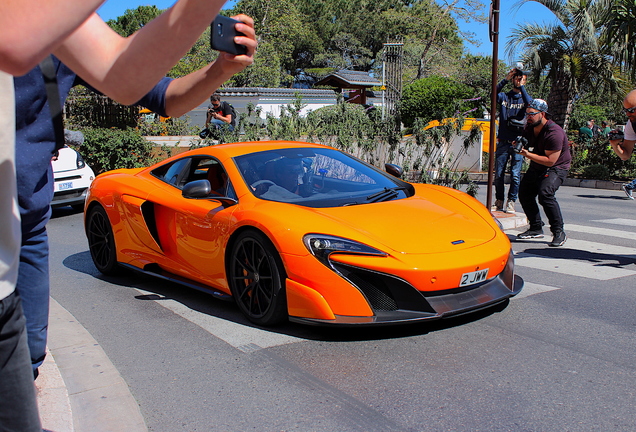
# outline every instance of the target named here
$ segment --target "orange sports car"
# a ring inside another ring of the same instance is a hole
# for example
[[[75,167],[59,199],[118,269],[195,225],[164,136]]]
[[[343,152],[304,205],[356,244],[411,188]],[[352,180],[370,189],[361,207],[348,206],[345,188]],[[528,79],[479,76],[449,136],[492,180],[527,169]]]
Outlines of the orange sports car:
[[[318,144],[280,141],[223,144],[185,152],[148,168],[115,170],[96,177],[90,188],[85,207],[85,229],[92,258],[99,272],[111,275],[123,266],[211,293],[215,297],[234,301],[249,320],[258,325],[273,325],[286,320],[317,325],[375,325],[436,319],[482,309],[503,302],[520,292],[524,281],[515,274],[510,242],[488,210],[472,197],[451,188],[402,182],[400,168],[387,163],[387,173],[336,149]]]

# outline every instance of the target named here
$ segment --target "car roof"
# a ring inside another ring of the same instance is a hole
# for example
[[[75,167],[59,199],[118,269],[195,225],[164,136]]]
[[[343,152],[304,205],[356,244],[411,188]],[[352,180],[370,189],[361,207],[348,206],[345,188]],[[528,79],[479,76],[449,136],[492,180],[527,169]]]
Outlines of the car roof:
[[[242,155],[257,152],[280,149],[287,148],[296,148],[300,147],[313,148],[333,148],[325,145],[305,142],[289,141],[255,141],[251,142],[227,143],[213,146],[196,149],[186,153],[188,156],[213,154],[224,159],[226,157],[231,158]],[[183,153],[178,156],[186,155]]]

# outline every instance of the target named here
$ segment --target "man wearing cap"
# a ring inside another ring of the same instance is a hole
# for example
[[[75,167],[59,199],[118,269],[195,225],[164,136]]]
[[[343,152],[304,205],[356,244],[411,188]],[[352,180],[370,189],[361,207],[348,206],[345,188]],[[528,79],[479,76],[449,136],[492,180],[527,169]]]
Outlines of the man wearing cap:
[[[527,78],[527,73],[514,67],[497,86],[497,103],[499,107],[499,122],[497,138],[497,145],[495,158],[495,205],[493,210],[515,213],[514,207],[518,194],[523,157],[513,150],[512,143],[523,130],[525,121],[524,116],[527,105],[533,100],[524,88]],[[506,167],[511,160],[511,182],[508,193],[508,199],[504,208],[505,187],[504,183]],[[514,88],[507,92],[501,91],[510,80]]]
[[[562,128],[553,121],[547,118],[548,114],[548,105],[543,99],[534,99],[526,109],[527,124],[522,136],[529,141],[519,154],[529,159],[530,165],[520,184],[519,199],[530,225],[529,229],[517,236],[520,239],[543,238],[543,223],[537,202],[541,204],[548,219],[553,238],[549,245],[555,247],[562,246],[567,238],[563,228],[563,218],[555,194],[567,176],[571,163],[571,155],[566,134]]]

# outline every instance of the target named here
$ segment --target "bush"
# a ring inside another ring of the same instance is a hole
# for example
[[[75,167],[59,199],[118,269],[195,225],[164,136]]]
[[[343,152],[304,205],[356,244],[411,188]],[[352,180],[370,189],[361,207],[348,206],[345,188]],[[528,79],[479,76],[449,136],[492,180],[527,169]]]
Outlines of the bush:
[[[131,128],[125,129],[87,128],[82,130],[84,137],[84,142],[79,150],[88,165],[98,174],[111,170],[121,168],[132,168],[148,166],[158,161],[152,154],[153,144],[145,139],[137,130]]]
[[[579,176],[584,178],[607,179],[631,179],[636,177],[636,161],[632,158],[626,161],[622,161],[612,150],[606,137],[599,137],[593,139],[589,145],[579,145],[572,147],[572,166],[570,170],[570,175]],[[606,177],[592,177],[596,175],[604,174],[605,171],[595,168],[591,168],[595,166],[603,166],[607,172]]]
[[[584,167],[581,174],[583,178],[589,179],[606,180],[610,180],[610,171],[605,165],[595,164]]]
[[[416,118],[421,118],[425,124],[432,120],[440,120],[449,117],[455,117],[457,111],[463,112],[470,108],[463,100],[471,97],[472,91],[469,87],[465,85],[444,77],[433,76],[418,80],[409,85],[405,86],[400,103],[400,112],[402,121],[406,127],[412,127]]]

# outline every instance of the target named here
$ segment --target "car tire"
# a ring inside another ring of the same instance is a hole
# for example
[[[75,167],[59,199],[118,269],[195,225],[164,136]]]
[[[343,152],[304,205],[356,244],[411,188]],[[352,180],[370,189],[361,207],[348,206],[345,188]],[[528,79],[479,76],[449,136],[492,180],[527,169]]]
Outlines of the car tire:
[[[88,241],[90,254],[97,269],[104,275],[114,275],[118,273],[120,268],[117,261],[115,241],[113,231],[107,213],[101,205],[95,205],[89,211],[86,220],[86,233]]]
[[[241,233],[233,243],[227,268],[228,282],[234,299],[242,313],[254,324],[266,326],[270,326],[282,323],[288,319],[285,285],[286,274],[280,257],[274,246],[265,235],[257,231],[250,230]]]

